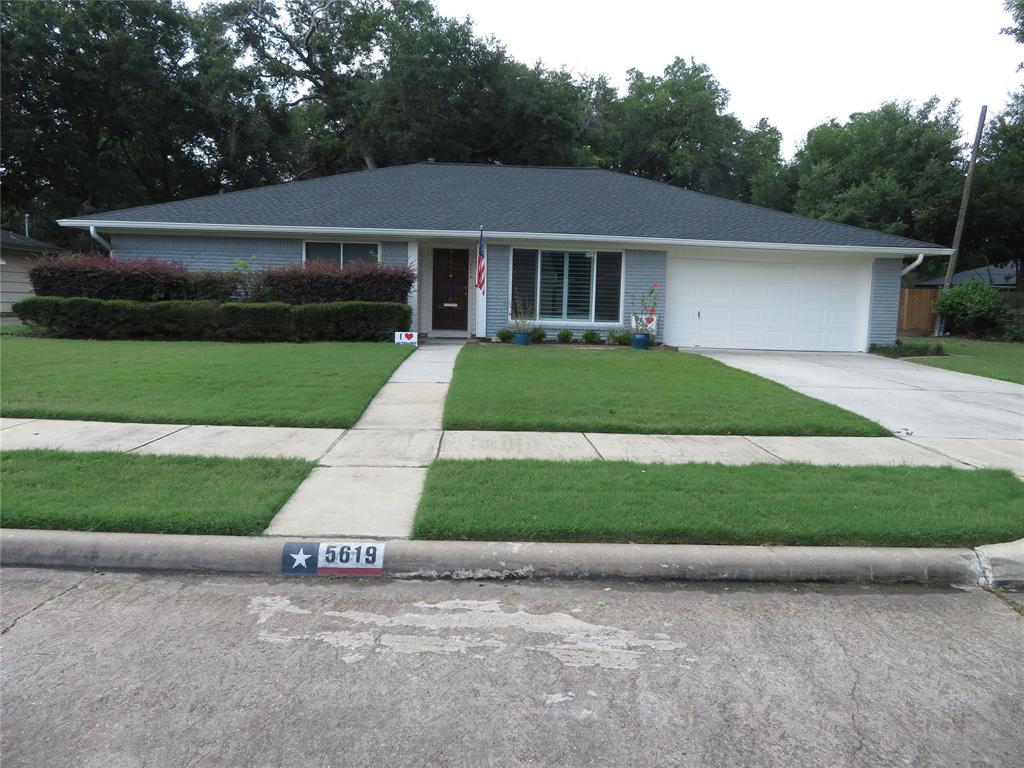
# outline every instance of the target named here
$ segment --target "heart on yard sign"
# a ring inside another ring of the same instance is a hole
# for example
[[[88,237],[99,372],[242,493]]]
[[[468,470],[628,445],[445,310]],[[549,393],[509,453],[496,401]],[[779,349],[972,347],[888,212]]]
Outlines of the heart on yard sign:
[[[413,338],[413,334],[407,331],[404,335],[406,340],[410,340]]]

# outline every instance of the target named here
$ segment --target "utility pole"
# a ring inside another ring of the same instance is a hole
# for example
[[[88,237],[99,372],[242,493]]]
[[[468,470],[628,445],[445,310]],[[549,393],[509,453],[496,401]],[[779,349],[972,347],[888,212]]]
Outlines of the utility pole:
[[[952,251],[945,276],[943,288],[950,289],[954,277],[970,194],[971,186],[987,112],[987,105],[983,105],[981,111],[965,180],[961,204],[959,212],[952,245]],[[933,336],[940,336],[943,331],[942,317],[936,316]]]

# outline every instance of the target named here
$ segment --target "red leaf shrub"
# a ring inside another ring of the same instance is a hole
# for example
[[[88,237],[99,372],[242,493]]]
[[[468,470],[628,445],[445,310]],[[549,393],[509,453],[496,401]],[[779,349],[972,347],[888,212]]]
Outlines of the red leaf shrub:
[[[111,299],[152,300],[182,298],[188,287],[185,268],[180,264],[153,259],[139,260],[117,260],[98,255],[67,257],[47,257],[40,260],[30,269],[29,277],[36,295]]]
[[[384,266],[362,263],[357,263],[341,268],[321,262],[310,262],[303,266],[273,268],[259,274],[257,293],[260,301],[278,301],[290,304],[323,303],[341,301],[384,302],[405,303],[415,280],[415,271],[409,267]]]

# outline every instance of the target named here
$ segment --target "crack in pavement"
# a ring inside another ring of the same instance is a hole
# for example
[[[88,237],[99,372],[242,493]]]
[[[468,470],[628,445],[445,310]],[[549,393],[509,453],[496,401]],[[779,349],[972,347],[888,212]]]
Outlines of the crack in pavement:
[[[834,632],[833,636],[836,643],[843,652],[854,678],[850,691],[850,696],[852,703],[852,708],[850,714],[850,725],[858,742],[852,752],[851,758],[856,758],[862,753],[865,743],[865,738],[857,719],[858,704],[857,699],[857,694],[861,681],[860,671],[853,663],[853,658],[844,642],[840,638],[838,632]]]
[[[36,605],[24,613],[16,617],[5,627],[0,632],[0,636],[5,635],[18,624],[21,620],[35,612],[41,608],[57,600],[73,590],[77,589],[96,574],[90,572],[77,582],[55,594],[52,595]]]

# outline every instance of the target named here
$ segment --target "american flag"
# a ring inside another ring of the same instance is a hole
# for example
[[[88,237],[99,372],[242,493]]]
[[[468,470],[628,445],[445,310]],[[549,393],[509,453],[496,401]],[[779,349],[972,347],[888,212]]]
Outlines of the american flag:
[[[485,274],[486,270],[485,253],[485,246],[484,239],[483,228],[481,225],[478,247],[478,253],[475,286],[485,294]]]

